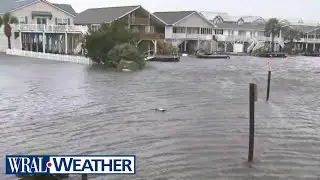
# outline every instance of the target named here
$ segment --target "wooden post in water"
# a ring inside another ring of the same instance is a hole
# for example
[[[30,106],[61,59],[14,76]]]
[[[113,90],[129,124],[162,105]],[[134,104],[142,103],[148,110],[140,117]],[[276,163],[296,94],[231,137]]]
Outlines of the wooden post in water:
[[[251,162],[253,161],[254,147],[254,120],[255,108],[256,92],[256,84],[252,83],[250,83],[249,86],[249,110],[250,108],[249,115],[249,148],[248,157],[248,161]]]
[[[269,67],[268,75],[267,88],[267,92],[266,101],[269,101],[270,93],[270,88],[271,74],[271,70],[269,62],[268,63],[268,69]]]
[[[82,174],[82,180],[88,180],[88,175],[86,174]]]

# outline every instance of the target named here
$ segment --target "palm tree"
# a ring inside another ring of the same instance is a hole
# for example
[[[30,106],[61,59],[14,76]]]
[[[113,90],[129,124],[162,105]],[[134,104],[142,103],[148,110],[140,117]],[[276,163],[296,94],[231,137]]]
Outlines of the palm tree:
[[[266,32],[271,34],[271,51],[274,51],[274,39],[276,35],[280,32],[282,25],[277,18],[272,18],[268,20],[265,26],[265,30]]]
[[[10,39],[12,35],[12,31],[11,24],[16,24],[18,23],[18,19],[15,17],[10,15],[12,14],[9,13],[5,13],[3,17],[1,18],[0,16],[0,26],[1,28],[3,24],[4,26],[4,32],[6,36],[8,39],[8,48],[11,49],[11,41]]]
[[[288,50],[291,54],[291,52],[294,46],[294,41],[299,41],[301,38],[301,33],[300,31],[289,26],[286,27],[281,29],[283,30],[282,32],[284,40],[288,42],[287,47],[287,52]]]

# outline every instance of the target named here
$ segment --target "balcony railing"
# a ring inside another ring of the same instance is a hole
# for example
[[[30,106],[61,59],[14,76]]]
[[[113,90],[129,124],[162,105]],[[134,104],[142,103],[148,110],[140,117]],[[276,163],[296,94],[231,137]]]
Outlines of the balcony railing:
[[[139,18],[135,17],[137,18],[131,19],[131,24],[134,25],[148,25],[149,23],[149,19],[147,18]]]
[[[149,32],[151,33],[144,32],[140,32],[138,33],[134,33],[140,38],[138,39],[145,40],[151,40],[164,39],[165,37],[164,33],[155,33]]]
[[[72,33],[85,33],[88,31],[88,27],[86,26],[65,25],[53,25],[35,24],[20,24],[18,25],[13,25],[12,29],[13,31],[32,32],[36,32],[55,33],[67,33],[65,32]]]

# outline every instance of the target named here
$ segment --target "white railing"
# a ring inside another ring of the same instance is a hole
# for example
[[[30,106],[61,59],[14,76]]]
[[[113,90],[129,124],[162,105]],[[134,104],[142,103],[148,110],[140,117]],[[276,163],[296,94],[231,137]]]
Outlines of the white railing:
[[[88,32],[88,27],[86,26],[65,25],[53,25],[35,24],[16,24],[18,25],[13,25],[12,28],[13,31],[32,32],[38,32],[57,33],[67,33],[65,32],[72,33],[84,33]]]
[[[82,56],[78,56],[66,55],[56,54],[44,53],[40,52],[26,51],[15,49],[7,49],[6,52],[6,54],[10,55],[14,55],[19,56],[36,58],[49,60],[62,61],[75,63],[82,64],[93,64],[93,62],[88,58]]]
[[[187,39],[198,40],[196,39],[205,40],[210,40],[212,39],[212,35],[210,34],[194,34],[178,33],[172,33],[170,37],[167,35],[165,35],[167,39]]]
[[[295,42],[299,42],[312,43],[320,43],[320,39],[308,38],[309,39],[305,38],[301,38],[299,41],[295,41]]]

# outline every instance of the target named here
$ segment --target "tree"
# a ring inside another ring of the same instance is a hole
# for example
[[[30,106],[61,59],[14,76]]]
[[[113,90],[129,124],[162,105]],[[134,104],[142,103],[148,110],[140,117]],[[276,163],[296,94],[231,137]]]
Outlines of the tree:
[[[274,51],[274,39],[276,35],[280,32],[282,24],[281,24],[277,18],[272,18],[270,19],[269,19],[265,25],[265,30],[268,34],[269,32],[271,36],[271,51]]]
[[[12,29],[11,24],[16,24],[18,23],[18,19],[15,17],[10,15],[12,14],[8,13],[5,13],[3,17],[1,18],[0,16],[0,26],[1,28],[3,24],[4,26],[4,33],[8,39],[8,48],[11,49],[11,41],[10,39],[12,35]]]
[[[108,56],[108,60],[109,66],[113,67],[117,67],[121,60],[126,61],[132,61],[135,63],[141,68],[145,65],[145,61],[143,56],[139,49],[132,45],[133,44],[126,43],[125,44],[121,44],[117,45],[111,50],[109,51]]]
[[[288,26],[284,28],[282,28],[282,35],[284,39],[284,41],[287,41],[288,42],[285,48],[285,51],[292,53],[291,52],[294,46],[294,41],[299,41],[301,38],[300,33],[301,35],[301,32],[289,26]]]
[[[93,32],[93,31],[89,32],[85,37],[84,42],[84,47],[87,51],[86,56],[91,58],[94,61],[99,64],[103,64],[110,65],[114,67],[113,63],[118,61],[111,61],[110,63],[110,58],[109,60],[108,55],[109,51],[113,49],[116,45],[127,43],[133,43],[136,38],[136,36],[129,30],[127,25],[125,21],[114,21],[113,23],[109,24],[102,24],[102,25],[98,30]],[[124,46],[127,47],[129,46]]]

